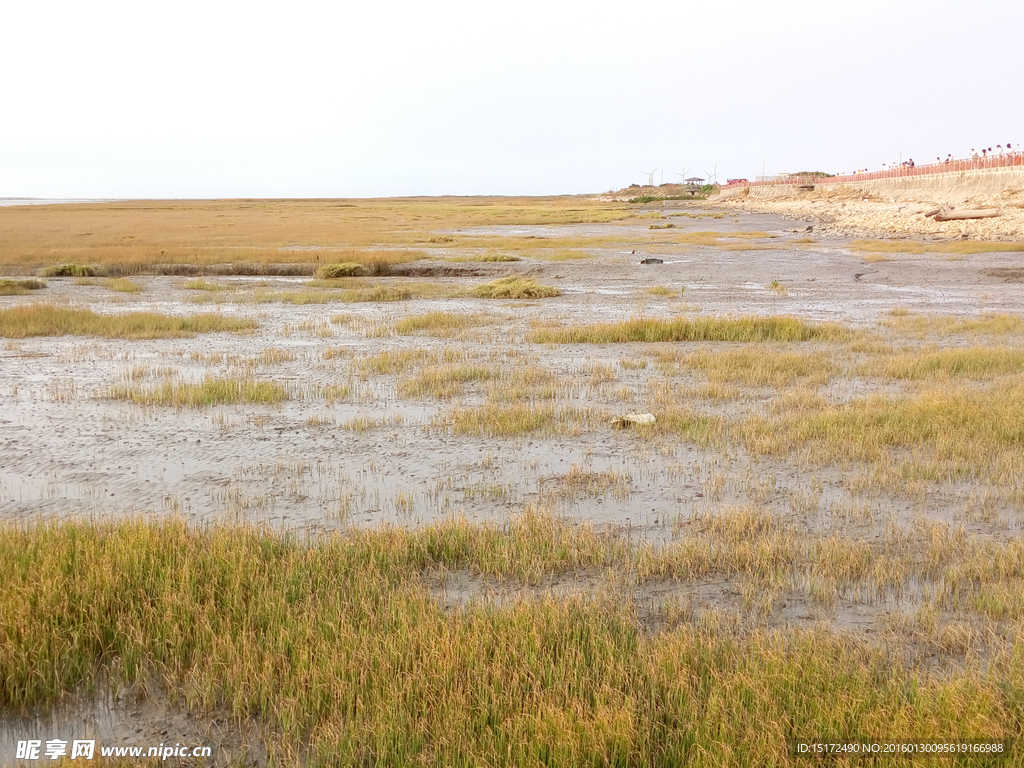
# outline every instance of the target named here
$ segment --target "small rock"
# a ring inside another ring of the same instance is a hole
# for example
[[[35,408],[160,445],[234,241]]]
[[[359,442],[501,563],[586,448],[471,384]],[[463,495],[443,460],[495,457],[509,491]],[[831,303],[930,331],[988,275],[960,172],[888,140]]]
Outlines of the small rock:
[[[624,428],[636,425],[647,425],[654,424],[656,420],[654,415],[649,413],[642,414],[627,414],[617,417],[611,421],[611,425],[616,428]]]
[[[652,258],[647,258],[641,261],[640,264],[661,264],[665,262],[661,259],[650,257]]]

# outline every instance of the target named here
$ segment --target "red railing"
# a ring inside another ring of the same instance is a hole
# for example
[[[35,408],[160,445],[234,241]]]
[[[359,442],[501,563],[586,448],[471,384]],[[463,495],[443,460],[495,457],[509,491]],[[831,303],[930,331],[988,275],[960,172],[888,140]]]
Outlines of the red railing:
[[[974,159],[960,160],[912,166],[901,166],[887,170],[828,177],[815,177],[807,175],[783,175],[746,182],[722,185],[724,189],[742,187],[768,185],[794,185],[798,186],[815,184],[846,183],[890,179],[942,173],[947,173],[986,169],[1024,166],[1024,152],[1014,152]]]

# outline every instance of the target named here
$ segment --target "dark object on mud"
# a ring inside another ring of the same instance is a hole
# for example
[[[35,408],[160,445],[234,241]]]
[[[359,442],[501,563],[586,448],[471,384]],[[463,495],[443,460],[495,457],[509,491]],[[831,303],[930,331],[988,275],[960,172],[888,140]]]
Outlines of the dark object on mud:
[[[665,262],[661,259],[656,258],[650,257],[652,258],[648,258],[641,260],[640,264],[646,265],[653,264],[662,264]]]
[[[997,209],[979,209],[975,210],[963,210],[941,211],[935,215],[935,221],[946,221],[989,218],[1000,216],[1000,211]]]

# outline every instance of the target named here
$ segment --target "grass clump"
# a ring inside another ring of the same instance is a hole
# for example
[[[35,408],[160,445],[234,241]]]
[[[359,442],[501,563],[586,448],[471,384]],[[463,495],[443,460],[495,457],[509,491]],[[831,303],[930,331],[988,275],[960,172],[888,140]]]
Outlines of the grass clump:
[[[659,355],[661,364],[666,367],[678,363],[704,373],[711,382],[736,382],[756,386],[780,387],[790,385],[799,380],[809,384],[820,385],[826,383],[836,371],[836,366],[828,355],[817,352],[790,352],[771,347],[752,346],[739,348],[720,350],[703,349],[688,355],[682,356],[670,351]]]
[[[84,277],[77,277],[74,281],[75,285],[86,286],[97,286],[104,287],[117,292],[130,293],[136,293],[145,290],[142,286],[126,278],[106,278]]]
[[[378,302],[392,302],[410,300],[413,296],[413,292],[408,288],[393,286],[376,286],[371,288],[347,290],[341,293],[340,300],[345,303]]]
[[[40,270],[41,277],[92,277],[104,275],[105,270],[101,267],[97,265],[87,265],[72,263],[47,267]]]
[[[425,314],[406,317],[396,321],[390,329],[385,329],[385,333],[392,331],[399,335],[405,335],[424,332],[432,336],[449,337],[463,331],[495,321],[481,313],[458,313],[442,311],[434,311]]]
[[[181,317],[145,312],[132,313],[121,315],[100,315],[88,309],[76,309],[48,304],[34,304],[0,310],[0,336],[11,338],[70,335],[130,339],[142,339],[190,337],[200,333],[229,331],[234,332],[249,331],[257,326],[254,320],[230,318],[215,314],[203,314]]]
[[[901,253],[912,254],[935,253],[946,253],[967,255],[971,254],[993,252],[1024,252],[1024,242],[1003,242],[962,240],[933,244],[910,240],[859,239],[850,242],[850,249],[858,251],[868,251],[876,253]]]
[[[1007,313],[987,313],[974,317],[964,317],[952,315],[922,315],[911,312],[905,308],[897,307],[890,311],[887,317],[882,319],[881,324],[897,332],[915,335],[922,337],[930,333],[942,336],[949,335],[1001,335],[1024,334],[1024,318]]]
[[[209,406],[245,403],[254,404],[277,404],[289,398],[283,386],[275,382],[246,379],[242,380],[212,377],[207,376],[202,382],[197,383],[166,381],[154,387],[116,386],[107,391],[107,398],[125,400],[136,404],[195,408]]]
[[[433,366],[425,368],[413,377],[400,381],[398,385],[398,394],[403,397],[419,397],[428,396],[438,398],[447,398],[463,394],[467,383],[489,380],[495,378],[497,373],[494,369],[485,366],[464,364]]]
[[[556,262],[587,259],[593,257],[593,255],[582,250],[566,250],[540,250],[531,254],[532,257],[547,261]]]
[[[181,285],[185,290],[192,290],[208,292],[221,292],[235,290],[234,286],[232,286],[210,282],[202,278],[194,280],[187,281]]]
[[[910,397],[872,396],[834,404],[814,398],[788,406],[781,402],[774,414],[750,416],[742,426],[742,437],[750,451],[789,456],[796,450],[804,450],[817,462],[847,464],[851,462],[892,463],[910,476],[923,479],[1019,477],[1024,465],[1024,384],[1018,378],[986,391],[969,387],[928,390]]]
[[[558,408],[548,404],[521,403],[501,404],[489,403],[484,406],[454,409],[447,418],[437,420],[439,424],[449,427],[454,433],[487,437],[513,437],[531,434],[574,434],[580,431],[581,427],[592,420],[592,413],[576,408]]]
[[[1024,352],[1014,349],[983,347],[975,347],[963,349],[953,349],[931,350],[900,354],[886,359],[878,359],[862,366],[862,372],[893,379],[926,380],[953,378],[982,380],[1024,372]]]
[[[0,295],[26,295],[35,290],[39,290],[46,287],[46,281],[33,278],[27,279],[0,279]]]
[[[455,256],[447,259],[448,262],[477,263],[494,263],[517,262],[523,260],[519,256],[503,253],[486,252],[486,253]]]
[[[128,293],[136,293],[144,291],[144,287],[126,278],[117,278],[109,280],[106,285],[109,289],[117,292]]]
[[[470,292],[471,296],[478,298],[503,299],[528,299],[552,297],[562,295],[559,288],[539,284],[535,278],[525,278],[517,276],[511,276],[492,281],[476,287]]]
[[[322,280],[362,276],[368,275],[371,272],[363,264],[355,262],[342,262],[342,263],[323,265],[317,268],[315,275],[316,278]]]
[[[637,318],[622,322],[560,327],[541,326],[531,331],[527,338],[534,343],[617,343],[642,342],[719,341],[743,342],[776,341],[844,340],[851,337],[850,331],[837,324],[810,323],[791,317],[764,317],[748,316],[736,318],[710,318],[661,320],[650,318]]]

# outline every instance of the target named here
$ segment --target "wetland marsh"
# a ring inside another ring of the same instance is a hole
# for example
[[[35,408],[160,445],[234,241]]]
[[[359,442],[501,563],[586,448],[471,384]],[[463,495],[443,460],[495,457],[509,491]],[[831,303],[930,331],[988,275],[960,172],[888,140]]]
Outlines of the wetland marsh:
[[[789,738],[1016,739],[1024,726],[1024,535],[1024,285],[1017,274],[1021,253],[859,242],[806,231],[807,222],[682,202],[644,207],[571,198],[369,201],[241,201],[114,203],[0,209],[0,269],[18,283],[49,269],[44,285],[0,296],[0,629],[0,750],[16,730],[65,710],[69,721],[131,701],[155,723],[206,735],[222,763],[409,765],[791,765]],[[113,741],[137,724],[120,715],[101,719]],[[649,413],[655,423],[620,429],[618,416]]]

